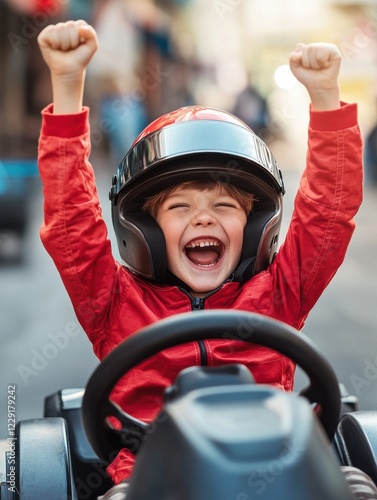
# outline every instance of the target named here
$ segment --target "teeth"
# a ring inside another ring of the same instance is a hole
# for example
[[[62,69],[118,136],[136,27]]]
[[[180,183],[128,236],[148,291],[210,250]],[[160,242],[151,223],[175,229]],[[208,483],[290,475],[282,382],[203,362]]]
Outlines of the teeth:
[[[198,240],[187,245],[188,248],[203,247],[215,246],[218,247],[219,245],[219,243],[220,242],[211,240],[212,241],[204,240],[198,241],[200,240]]]

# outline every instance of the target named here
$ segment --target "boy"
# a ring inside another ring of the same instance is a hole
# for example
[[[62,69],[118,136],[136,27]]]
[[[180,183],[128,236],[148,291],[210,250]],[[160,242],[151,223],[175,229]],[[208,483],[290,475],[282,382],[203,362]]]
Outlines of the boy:
[[[353,219],[362,201],[362,147],[355,106],[339,102],[338,77],[341,59],[338,49],[330,44],[299,44],[290,57],[291,71],[310,93],[311,105],[307,166],[301,181],[290,226],[284,243],[276,253],[284,188],[275,160],[265,145],[237,118],[221,111],[195,106],[178,110],[156,120],[138,137],[119,167],[110,191],[114,227],[125,268],[114,260],[101,214],[92,170],[88,161],[89,147],[88,111],[82,104],[85,69],[97,48],[97,38],[93,29],[81,20],[47,27],[39,36],[40,48],[51,73],[54,104],[44,110],[39,149],[39,166],[44,189],[44,221],[41,231],[42,241],[55,263],[70,296],[77,315],[101,360],[124,339],[144,326],[171,315],[197,309],[234,308],[268,315],[301,329],[309,312],[343,261],[354,227]],[[240,362],[249,368],[257,382],[272,384],[284,390],[293,390],[294,366],[289,360],[267,349],[228,340],[220,340],[176,347],[155,356],[138,367],[117,386],[112,397],[125,410],[139,419],[150,421],[159,410],[164,390],[184,367],[197,364],[217,365]],[[107,469],[115,484],[130,476],[134,459],[130,452],[123,450]]]

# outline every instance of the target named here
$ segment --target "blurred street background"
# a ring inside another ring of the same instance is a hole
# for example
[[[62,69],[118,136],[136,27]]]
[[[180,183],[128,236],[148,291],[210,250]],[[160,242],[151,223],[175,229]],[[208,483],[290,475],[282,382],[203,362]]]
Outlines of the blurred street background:
[[[373,0],[134,0],[0,0],[0,438],[6,435],[7,387],[17,385],[17,419],[43,416],[43,398],[61,388],[84,386],[97,362],[90,344],[78,323],[54,265],[40,243],[38,231],[42,220],[42,192],[36,168],[36,160],[41,110],[51,102],[49,76],[37,46],[37,36],[46,25],[70,19],[84,19],[96,27],[101,45],[88,70],[85,99],[91,110],[92,146],[91,160],[95,169],[104,216],[108,223],[110,238],[114,241],[107,195],[113,173],[135,137],[148,122],[165,112],[193,103],[218,107],[238,114],[269,144],[283,172],[287,189],[282,239],[290,218],[293,200],[305,162],[308,115],[308,98],[302,86],[293,80],[287,65],[290,53],[298,42],[326,41],[336,43],[342,52],[341,91],[343,101],[358,103],[360,123],[365,142],[365,190],[364,203],[357,217],[357,228],[344,264],[311,313],[304,330],[332,363],[339,378],[351,393],[358,396],[361,409],[377,409],[377,264],[375,256],[377,244],[377,131],[377,3]],[[305,382],[298,372],[296,390]]]

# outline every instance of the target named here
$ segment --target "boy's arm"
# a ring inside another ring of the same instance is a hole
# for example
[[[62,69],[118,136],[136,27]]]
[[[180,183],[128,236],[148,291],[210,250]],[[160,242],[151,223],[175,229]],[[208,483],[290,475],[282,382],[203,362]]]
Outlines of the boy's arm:
[[[82,109],[84,84],[86,68],[91,59],[98,47],[97,37],[94,29],[82,20],[77,21],[70,21],[48,26],[42,31],[38,37],[39,46],[43,57],[50,71],[51,77],[53,97],[53,114],[70,114],[79,113]]]
[[[293,74],[306,88],[310,96],[313,110],[318,111],[324,111],[340,108],[339,88],[338,78],[341,60],[341,55],[339,50],[336,45],[328,43],[314,43],[307,45],[300,43],[290,55],[290,67]]]
[[[353,104],[343,104],[338,110],[311,111],[308,139],[308,150],[306,158],[306,164],[295,199],[292,217],[285,239],[272,266],[275,273],[275,285],[281,294],[280,306],[288,317],[284,318],[286,322],[295,322],[294,327],[301,329],[304,320],[343,262],[355,228],[354,218],[362,201],[362,138],[357,122],[357,106]]]
[[[306,168],[301,178],[300,185],[295,201],[292,219],[286,237],[270,270],[274,280],[279,317],[297,328],[301,329],[308,314],[342,263],[355,227],[354,217],[362,201],[362,139],[357,120],[357,104],[339,103],[338,77],[340,64],[340,55],[338,50],[333,44],[312,44],[304,47],[301,43],[291,55],[291,67],[294,74],[307,89],[312,101],[309,126],[307,161]]]
[[[82,107],[82,96],[86,67],[98,46],[94,30],[82,21],[70,21],[49,27],[41,32],[38,40],[44,58],[51,72],[54,103],[42,112],[42,124],[38,150],[38,165],[43,187],[44,203],[44,218],[40,232],[42,242],[55,264],[70,297],[78,319],[92,342],[97,353],[98,343],[106,330],[107,310],[113,297],[118,298],[114,291],[117,290],[117,265],[113,257],[105,223],[102,216],[93,170],[88,159],[90,151],[90,133],[88,120],[89,110]]]

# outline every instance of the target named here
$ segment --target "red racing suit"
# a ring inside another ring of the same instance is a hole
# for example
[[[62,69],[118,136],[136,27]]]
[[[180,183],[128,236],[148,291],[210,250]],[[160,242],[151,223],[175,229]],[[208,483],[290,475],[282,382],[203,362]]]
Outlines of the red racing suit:
[[[95,354],[101,360],[122,341],[142,328],[163,318],[193,310],[193,299],[178,286],[153,284],[135,276],[114,259],[100,207],[92,168],[88,160],[90,145],[87,107],[77,115],[53,115],[50,107],[44,110],[39,147],[39,166],[44,192],[44,220],[41,230],[41,238],[46,249],[53,259],[70,297],[78,319],[93,345]],[[236,309],[255,312],[283,321],[300,330],[308,314],[342,262],[354,229],[354,217],[362,201],[362,142],[357,120],[357,105],[344,103],[339,110],[319,112],[310,111],[307,163],[295,200],[292,218],[285,240],[271,266],[245,283],[227,282],[217,291],[200,300],[200,307],[206,309]],[[249,368],[257,382],[275,385],[286,391],[292,391],[295,367],[291,361],[269,349],[232,340],[210,340],[171,348],[151,358],[134,369],[119,382],[111,398],[132,415],[144,421],[153,420],[161,406],[164,389],[171,384],[181,369],[194,365],[216,366],[226,363],[243,363]],[[115,483],[129,476],[135,456],[123,449],[107,470]]]

